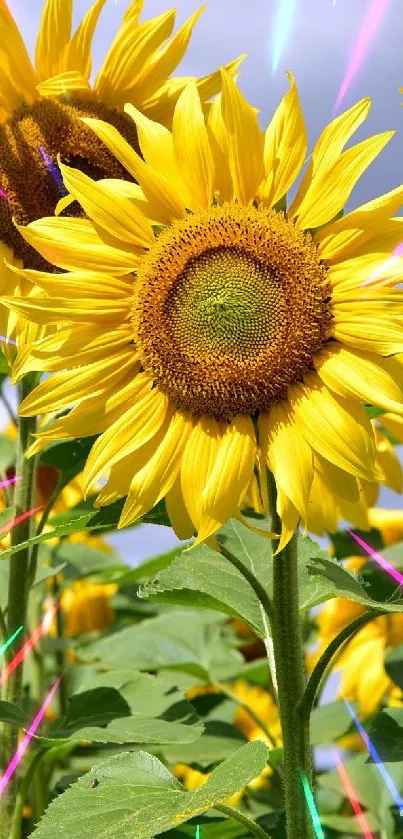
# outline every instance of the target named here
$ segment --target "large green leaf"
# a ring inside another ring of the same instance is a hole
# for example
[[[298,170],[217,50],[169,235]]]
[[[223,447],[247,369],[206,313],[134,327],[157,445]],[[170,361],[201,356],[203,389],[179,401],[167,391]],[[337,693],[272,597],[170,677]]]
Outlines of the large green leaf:
[[[372,722],[370,733],[370,737],[382,761],[399,761],[403,762],[403,708],[399,707],[395,708],[386,708],[379,713]]]
[[[140,596],[149,597],[159,602],[216,609],[245,621],[260,637],[264,638],[265,630],[261,608],[254,591],[241,572],[219,553],[205,545],[201,545],[178,557],[153,580],[145,584],[140,591]],[[380,606],[388,611],[403,611],[403,599],[391,601],[385,604],[371,598],[355,576],[333,559],[310,538],[300,536],[298,542],[298,567],[300,610],[305,611],[333,597],[346,597],[370,608]],[[217,535],[218,542],[224,545],[248,571],[253,573],[268,593],[272,595],[272,577],[271,544],[267,538],[253,532],[233,518],[222,527]]]
[[[336,701],[319,706],[314,709],[311,716],[311,740],[313,745],[318,745],[329,744],[346,733],[351,726],[351,717],[345,703],[341,701]]]
[[[55,467],[62,473],[63,479],[63,485],[67,485],[75,476],[82,472],[91,449],[97,437],[86,437],[84,438],[76,438],[72,440],[50,444],[45,451],[41,453],[39,462],[46,465]]]
[[[109,552],[102,551],[88,544],[82,543],[64,543],[59,548],[57,554],[58,561],[66,565],[64,576],[66,580],[85,578],[96,575],[101,575],[106,571],[122,575],[128,571],[128,566],[124,564],[120,557],[115,551]]]
[[[203,732],[203,724],[190,703],[185,700],[183,693],[160,677],[133,671],[122,670],[96,675],[86,680],[77,694],[73,695],[66,717],[51,729],[50,736],[85,741],[122,744],[127,743],[146,743],[161,744],[194,742]]]
[[[122,839],[149,839],[207,811],[245,786],[261,773],[265,767],[268,755],[267,747],[260,741],[244,745],[213,771],[205,785],[193,791],[185,791],[159,760],[146,752],[125,753],[114,756],[98,764],[62,795],[53,801],[33,835],[37,839],[52,839],[59,834],[65,839],[108,839],[112,836]]]
[[[171,669],[195,675],[201,681],[212,681],[230,676],[241,664],[243,659],[239,652],[231,647],[218,622],[223,619],[218,614],[185,609],[170,611],[132,626],[127,627],[79,648],[79,653],[88,661],[92,660],[106,669],[135,668],[139,670],[152,671],[163,669]]]
[[[163,749],[164,759],[171,764],[179,763],[190,764],[195,764],[203,770],[226,758],[247,741],[244,735],[232,725],[227,722],[216,720],[205,721],[205,729],[196,746],[192,744],[172,744]]]

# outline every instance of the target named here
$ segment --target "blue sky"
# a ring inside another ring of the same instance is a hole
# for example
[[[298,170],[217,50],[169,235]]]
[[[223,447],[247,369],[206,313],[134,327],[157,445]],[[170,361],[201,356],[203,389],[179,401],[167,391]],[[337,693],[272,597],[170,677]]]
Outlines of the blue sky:
[[[275,26],[280,3],[292,6],[292,0],[210,0],[193,36],[190,47],[180,69],[182,75],[203,75],[245,51],[248,55],[243,65],[239,84],[252,103],[261,110],[261,125],[265,126],[287,87],[286,70],[291,70],[296,78],[308,128],[311,146],[320,131],[331,118],[333,106],[352,53],[353,47],[371,0],[337,0],[335,7],[332,0],[294,0],[295,14],[292,28],[276,74],[271,73]],[[403,97],[398,91],[403,82],[402,35],[402,0],[390,0],[389,7],[366,59],[344,99],[343,107],[349,107],[364,96],[371,96],[373,104],[371,114],[365,125],[355,135],[354,141],[384,130],[396,129],[397,134],[383,153],[359,181],[349,206],[355,206],[398,185],[403,179]],[[125,558],[134,563],[175,544],[175,538],[167,529],[146,527],[128,534],[120,534],[113,538]],[[125,10],[130,4],[125,0],[108,0],[102,14],[94,42],[94,67],[99,67]],[[32,55],[43,4],[42,0],[9,0],[9,5],[23,33]],[[145,0],[143,19],[157,15],[171,6],[168,0]],[[200,4],[194,0],[177,0],[178,23],[183,22]],[[387,490],[382,490],[381,505],[398,506],[402,500]],[[75,0],[75,23],[91,5],[90,0]]]

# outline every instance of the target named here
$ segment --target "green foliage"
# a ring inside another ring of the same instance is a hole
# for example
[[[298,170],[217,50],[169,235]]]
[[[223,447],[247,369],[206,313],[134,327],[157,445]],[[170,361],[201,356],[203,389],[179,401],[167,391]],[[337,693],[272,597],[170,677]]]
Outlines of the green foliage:
[[[268,750],[262,742],[245,744],[213,771],[206,784],[199,789],[189,792],[185,791],[174,777],[156,757],[142,751],[117,755],[95,765],[90,772],[81,778],[51,804],[38,828],[34,832],[35,839],[54,839],[55,834],[60,833],[66,839],[76,839],[84,822],[86,826],[86,839],[97,839],[111,831],[121,839],[149,839],[196,816],[205,812],[232,795],[256,777],[266,765]],[[96,778],[97,785],[91,785]]]
[[[335,701],[320,706],[314,709],[311,716],[311,739],[313,745],[331,744],[336,739],[342,736],[348,731],[351,726],[351,718],[348,709],[342,701]]]
[[[0,474],[4,474],[7,468],[15,464],[16,456],[16,441],[9,439],[5,434],[0,434]]]
[[[379,714],[375,718],[372,723],[370,734],[371,739],[382,761],[399,761],[403,762],[403,708],[399,707],[397,708],[386,708]]]

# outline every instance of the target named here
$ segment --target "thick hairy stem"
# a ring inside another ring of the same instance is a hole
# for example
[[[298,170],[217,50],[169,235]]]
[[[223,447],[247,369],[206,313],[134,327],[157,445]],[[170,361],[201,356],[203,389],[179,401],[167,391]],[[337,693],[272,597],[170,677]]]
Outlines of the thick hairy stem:
[[[312,787],[312,767],[309,731],[309,719],[302,719],[298,708],[305,689],[304,657],[301,620],[299,610],[297,550],[297,536],[295,534],[284,549],[273,556],[273,602],[274,616],[272,626],[278,693],[277,691],[282,731],[283,749],[284,787],[287,833],[288,839],[307,839],[314,834],[301,780],[301,771],[305,773],[309,783]],[[272,522],[272,531],[280,533],[281,525],[276,512],[276,490],[273,477],[269,475],[269,482]],[[277,548],[277,541],[273,540],[273,555]]]
[[[7,629],[9,636],[23,624],[24,628],[18,636],[10,654],[14,655],[25,641],[29,590],[29,547],[15,553],[10,562],[7,616]],[[16,473],[20,479],[15,486],[14,503],[16,519],[33,508],[35,466],[34,458],[27,459],[26,452],[32,441],[32,435],[35,430],[35,418],[20,418]],[[15,776],[8,784],[2,796],[2,810],[0,820],[0,839],[9,839],[17,793],[17,780]],[[3,692],[4,699],[9,702],[18,704],[21,698],[23,667],[22,662],[7,678]],[[18,728],[11,725],[4,725],[2,737],[2,769],[7,766],[17,748],[18,742]],[[16,546],[30,538],[33,518],[28,517],[13,527],[11,531],[11,545]],[[24,399],[31,389],[30,385],[25,378],[20,385],[20,402]]]

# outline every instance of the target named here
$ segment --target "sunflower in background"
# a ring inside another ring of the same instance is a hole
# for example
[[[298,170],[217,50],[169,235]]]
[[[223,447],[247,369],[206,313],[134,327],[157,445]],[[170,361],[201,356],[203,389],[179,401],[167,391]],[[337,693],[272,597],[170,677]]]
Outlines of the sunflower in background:
[[[197,532],[197,543],[211,536],[227,518],[238,514],[258,462],[275,473],[282,530],[280,549],[288,542],[299,521],[309,521],[311,486],[319,469],[342,500],[358,502],[362,484],[384,479],[376,461],[375,433],[361,403],[366,402],[401,415],[403,408],[403,358],[390,356],[403,351],[403,291],[394,288],[402,273],[402,260],[387,261],[385,257],[402,236],[401,220],[392,217],[403,202],[402,186],[335,221],[360,176],[392,137],[392,132],[375,135],[344,151],[343,147],[368,114],[370,102],[365,99],[330,123],[317,141],[295,199],[285,213],[283,198],[300,173],[307,151],[306,130],[294,79],[263,136],[255,112],[226,71],[222,70],[223,88],[206,117],[195,82],[187,85],[176,104],[171,131],[130,105],[125,107],[135,123],[144,160],[113,126],[96,118],[84,121],[139,183],[144,198],[137,205],[128,197],[127,184],[96,183],[81,171],[62,165],[65,186],[89,218],[35,221],[20,230],[26,241],[56,266],[67,269],[73,241],[76,271],[61,275],[23,271],[22,276],[43,288],[36,299],[3,298],[11,310],[40,325],[58,324],[58,333],[27,349],[16,364],[15,380],[31,369],[55,372],[29,395],[20,408],[24,416],[76,406],[39,435],[30,453],[41,450],[50,441],[100,433],[89,455],[84,474],[87,492],[103,475],[110,475],[97,500],[98,507],[127,496],[118,527],[128,526],[164,497],[171,523],[181,539]],[[100,242],[96,261],[90,244],[95,234]]]
[[[378,710],[383,700],[391,705],[402,704],[403,699],[402,690],[392,682],[385,669],[384,662],[388,650],[403,642],[403,614],[392,613],[372,620],[355,634],[337,660],[334,670],[340,673],[340,691],[348,699],[358,703],[359,711],[363,718],[370,716]],[[308,657],[311,667],[336,635],[351,622],[367,611],[365,607],[344,598],[335,598],[325,604],[316,618],[318,629],[318,647],[313,656]],[[345,565],[349,570],[358,573],[367,561],[365,557],[351,557]],[[395,521],[400,520],[401,532],[399,538],[403,533],[402,511],[386,511],[395,514]],[[384,531],[379,517],[377,525],[384,539]]]
[[[11,272],[2,262],[49,271],[50,265],[20,234],[18,226],[52,214],[65,191],[56,160],[57,154],[95,179],[108,178],[125,178],[132,183],[126,187],[133,199],[138,197],[138,189],[125,169],[79,117],[96,117],[110,122],[138,150],[136,126],[122,110],[126,102],[132,103],[143,113],[170,126],[175,103],[190,77],[171,77],[186,52],[193,29],[204,8],[198,9],[172,37],[176,14],[174,8],[143,22],[139,22],[144,0],[133,0],[126,12],[93,84],[90,80],[92,67],[91,48],[94,33],[106,0],[95,0],[73,35],[72,30],[73,0],[45,0],[35,52],[35,65],[32,64],[22,37],[5,0],[0,0],[0,293],[14,293],[24,297],[35,293],[33,286]],[[3,310],[0,314],[0,334],[15,339],[18,345],[28,344],[39,330],[13,316],[7,318]],[[203,104],[221,88],[219,71],[196,81]],[[101,241],[95,232],[88,244],[96,263]],[[74,268],[76,264],[74,238],[65,267]],[[11,345],[5,345],[4,350],[11,365],[15,353]],[[65,211],[81,217],[82,210],[75,204]],[[239,59],[227,65],[231,72],[240,64]]]

